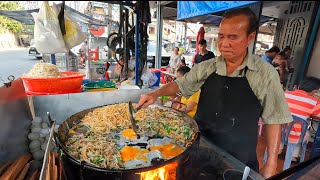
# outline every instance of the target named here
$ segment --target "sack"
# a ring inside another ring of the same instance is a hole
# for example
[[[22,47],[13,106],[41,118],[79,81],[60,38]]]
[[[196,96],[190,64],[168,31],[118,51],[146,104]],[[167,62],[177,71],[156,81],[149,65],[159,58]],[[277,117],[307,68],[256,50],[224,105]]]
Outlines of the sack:
[[[34,31],[35,46],[36,46],[38,52],[43,53],[53,54],[60,53],[65,53],[69,51],[66,48],[64,40],[62,35],[58,18],[58,13],[55,12],[49,5],[48,1],[44,1],[41,8],[40,7],[39,13],[30,13],[33,17],[35,22]]]
[[[156,74],[150,71],[150,70],[146,65],[145,67],[142,74],[141,79],[142,80],[144,85],[148,85],[149,87],[155,85],[158,80],[158,78]]]
[[[84,33],[81,30],[81,28],[71,15],[66,11],[64,11],[64,15],[65,29],[66,33],[63,37],[66,47],[69,50],[74,47],[80,44],[85,41],[86,37]],[[55,11],[56,14],[59,14],[60,10],[53,1],[52,9]]]

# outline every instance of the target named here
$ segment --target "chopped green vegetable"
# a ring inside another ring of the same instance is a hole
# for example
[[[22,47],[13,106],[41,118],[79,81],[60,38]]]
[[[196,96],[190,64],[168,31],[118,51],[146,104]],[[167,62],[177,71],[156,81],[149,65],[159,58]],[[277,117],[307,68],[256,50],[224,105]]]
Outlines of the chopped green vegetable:
[[[105,159],[101,156],[95,156],[93,162],[94,163],[98,165],[100,165],[104,160]]]

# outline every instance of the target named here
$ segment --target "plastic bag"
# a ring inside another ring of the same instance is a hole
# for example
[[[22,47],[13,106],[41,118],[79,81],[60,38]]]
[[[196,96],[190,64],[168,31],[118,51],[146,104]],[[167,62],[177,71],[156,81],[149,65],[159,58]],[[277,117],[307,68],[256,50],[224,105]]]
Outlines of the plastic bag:
[[[33,17],[35,22],[34,31],[35,46],[36,46],[38,52],[43,53],[53,54],[60,53],[65,53],[69,51],[66,48],[64,40],[62,35],[58,18],[58,14],[50,7],[48,1],[44,1],[41,8],[40,7],[39,13],[30,13]]]
[[[74,47],[84,42],[86,38],[85,34],[81,31],[81,28],[71,15],[66,11],[65,10],[64,15],[65,29],[66,33],[63,37],[66,47],[69,50]],[[53,1],[52,9],[55,11],[56,14],[59,14],[60,10]]]
[[[150,69],[146,66],[145,65],[144,72],[142,74],[141,79],[143,82],[143,84],[149,86],[149,87],[155,85],[158,80],[158,78],[156,74],[150,71]]]

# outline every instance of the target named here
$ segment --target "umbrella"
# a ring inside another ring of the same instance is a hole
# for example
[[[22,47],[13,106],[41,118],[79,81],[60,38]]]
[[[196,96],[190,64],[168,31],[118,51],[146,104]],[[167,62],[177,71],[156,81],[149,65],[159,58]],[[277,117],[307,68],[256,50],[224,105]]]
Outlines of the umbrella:
[[[198,42],[202,39],[204,39],[204,36],[205,32],[204,27],[200,27],[200,28],[197,35],[196,42],[196,49],[195,54],[192,60],[192,64],[194,64],[195,56],[199,51],[199,47],[197,46],[199,46]]]

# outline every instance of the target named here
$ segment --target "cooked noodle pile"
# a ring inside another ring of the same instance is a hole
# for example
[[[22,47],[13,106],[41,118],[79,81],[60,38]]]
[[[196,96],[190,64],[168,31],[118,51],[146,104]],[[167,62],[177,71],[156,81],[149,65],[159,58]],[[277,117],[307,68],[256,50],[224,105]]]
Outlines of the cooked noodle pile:
[[[61,74],[59,71],[57,66],[53,64],[47,63],[38,63],[33,66],[33,67],[25,76],[25,77],[34,78],[52,78],[65,77],[65,75]]]
[[[188,147],[191,145],[195,138],[196,133],[191,127],[191,125],[185,121],[183,116],[174,111],[157,107],[142,109],[135,114],[136,121],[139,128],[139,135],[147,137],[167,137],[173,139],[173,142],[183,149],[179,150],[173,143],[159,147],[152,147],[148,150],[141,150],[134,153],[132,150],[127,151],[128,147],[123,143],[131,140],[133,142],[137,140],[132,135],[131,124],[129,116],[128,107],[128,103],[121,103],[97,108],[85,115],[83,119],[69,131],[69,137],[66,143],[66,146],[71,156],[81,161],[85,161],[98,167],[113,169],[121,169],[125,168],[125,163],[127,163],[128,159],[135,160],[142,160],[137,158],[141,156],[141,152],[145,153],[162,149],[168,155],[166,159],[169,159],[183,152]],[[175,148],[176,152],[169,149],[163,149],[163,147],[171,148]],[[118,135],[122,133],[122,140]],[[127,140],[123,141],[123,137],[127,137]],[[142,159],[147,162],[146,156]]]

